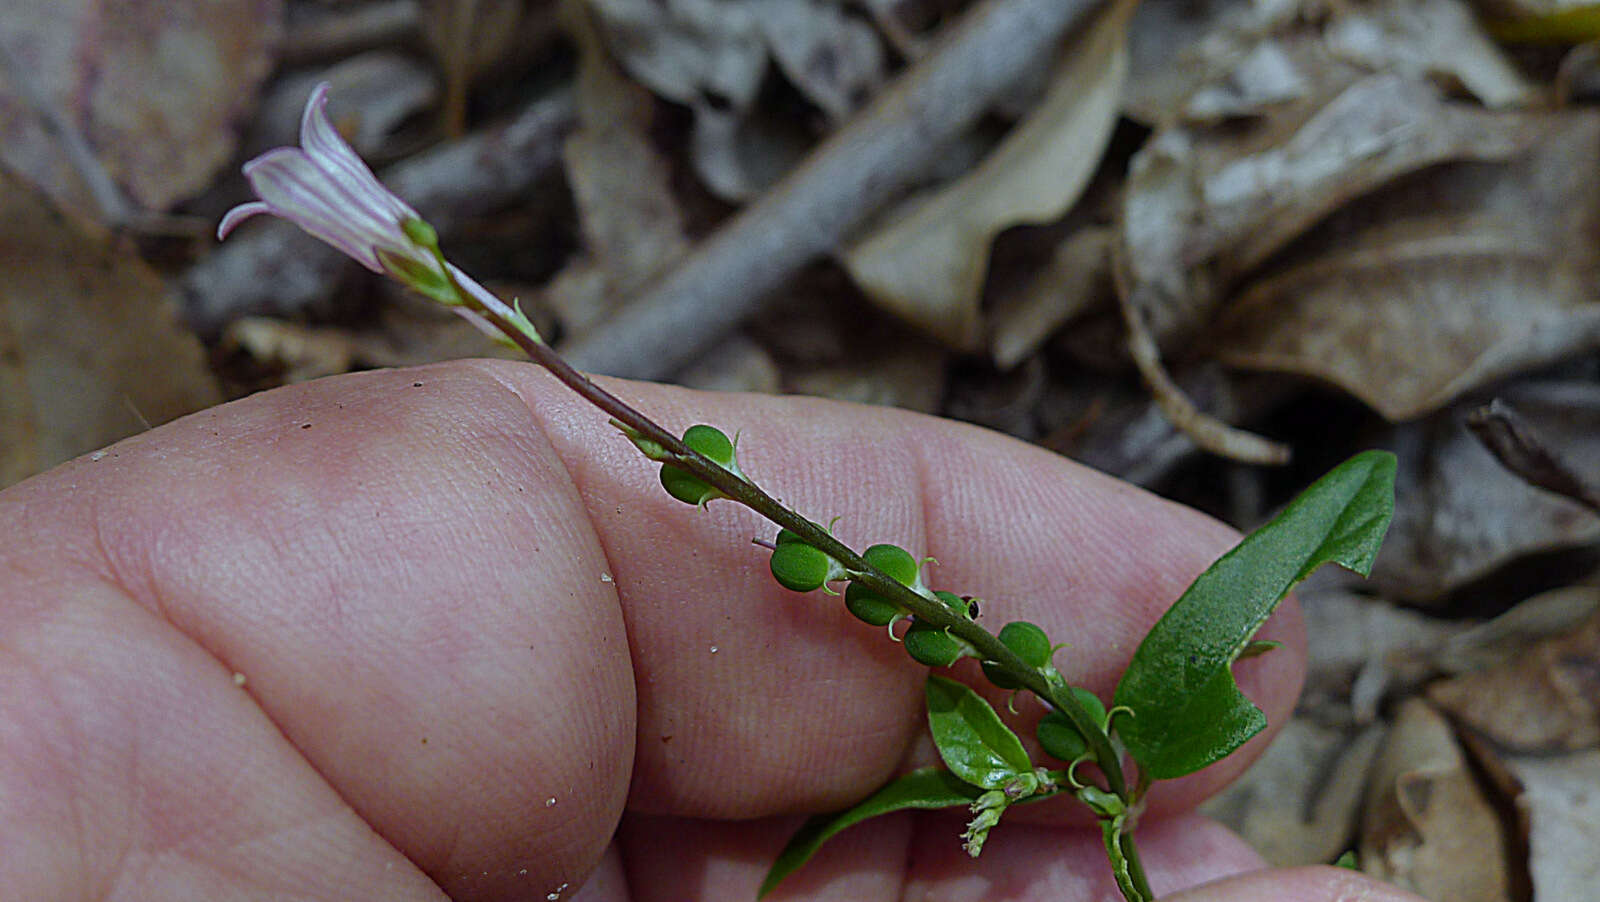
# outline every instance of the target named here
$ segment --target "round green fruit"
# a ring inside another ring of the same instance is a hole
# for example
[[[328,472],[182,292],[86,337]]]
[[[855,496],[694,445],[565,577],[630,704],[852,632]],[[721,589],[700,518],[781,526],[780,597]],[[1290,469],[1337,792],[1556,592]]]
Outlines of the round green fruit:
[[[903,638],[903,646],[911,657],[920,663],[930,667],[944,667],[949,666],[961,658],[965,652],[962,644],[943,629],[933,625],[920,622],[914,622]]]
[[[876,544],[866,549],[862,555],[872,565],[903,585],[914,586],[918,580],[920,568],[915,558],[907,550],[891,544]]]
[[[857,583],[852,582],[845,591],[845,604],[850,613],[862,621],[875,626],[885,626],[904,612],[900,607],[884,599]]]
[[[1036,735],[1045,752],[1058,760],[1072,762],[1088,752],[1088,743],[1068,717],[1063,712],[1051,711],[1042,718],[1037,728]],[[1084,707],[1097,723],[1103,726],[1106,714],[1105,707],[1098,697],[1082,687],[1073,687],[1070,691],[1079,704]]]
[[[786,588],[798,592],[810,592],[824,585],[833,569],[833,560],[821,550],[797,541],[780,544],[773,552],[770,561],[770,569],[775,579]]]
[[[720,429],[704,424],[690,426],[683,436],[683,442],[692,449],[724,467],[731,467],[735,459],[735,450],[733,442]]]

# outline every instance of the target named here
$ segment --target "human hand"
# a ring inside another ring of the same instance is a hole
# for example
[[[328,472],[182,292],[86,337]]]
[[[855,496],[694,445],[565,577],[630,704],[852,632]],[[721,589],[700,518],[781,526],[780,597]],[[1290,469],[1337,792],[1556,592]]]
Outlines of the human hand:
[[[732,504],[701,512],[665,497],[636,450],[589,408],[530,365],[473,362],[349,376],[268,392],[146,433],[0,492],[0,896],[4,899],[748,899],[801,814],[845,806],[932,751],[923,738],[922,669],[830,600],[777,588],[751,538],[772,528]],[[890,540],[938,558],[930,582],[983,596],[987,620],[1030,619],[1071,643],[1055,660],[1070,680],[1105,693],[1145,630],[1234,536],[1214,521],[1020,443],[975,429],[899,412],[800,399],[707,395],[636,383],[616,388],[665,423],[711,422],[745,432],[739,460],[794,507],[829,519],[853,546]],[[960,850],[960,814],[899,815],[872,820],[838,837],[773,897],[1106,900],[1115,895],[1096,831],[1076,819],[1078,808],[1045,803],[1012,811],[977,862]],[[1156,890],[1167,893],[1261,866],[1239,839],[1186,810],[1234,777],[1266,742],[1264,737],[1196,776],[1158,785],[1138,838]],[[1414,900],[1347,871],[1313,868],[1253,873],[1172,895],[1172,900]],[[1278,725],[1291,711],[1305,660],[1298,611],[1289,601],[1262,632],[1285,647],[1239,666],[1241,685]]]

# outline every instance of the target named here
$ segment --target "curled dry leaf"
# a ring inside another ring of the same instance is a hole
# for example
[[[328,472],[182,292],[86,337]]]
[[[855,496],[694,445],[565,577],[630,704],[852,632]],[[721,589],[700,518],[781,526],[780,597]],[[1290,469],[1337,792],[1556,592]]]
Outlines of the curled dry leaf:
[[[1357,827],[1367,771],[1383,737],[1383,727],[1374,724],[1360,730],[1325,727],[1299,716],[1289,720],[1261,758],[1236,782],[1201,807],[1202,813],[1220,820],[1243,837],[1272,867],[1329,863],[1345,850]]]
[[[1458,82],[1489,108],[1525,107],[1536,99],[1536,92],[1483,30],[1470,7],[1458,0],[1378,0],[1346,8],[1324,29],[1327,43],[1336,55],[1374,70],[1390,71],[1416,79],[1443,75]]]
[[[1458,677],[1430,686],[1427,697],[1455,718],[1503,748],[1521,752],[1544,753],[1590,748],[1600,744],[1600,616],[1592,616],[1571,633],[1534,644],[1524,654],[1503,666]]]
[[[1489,404],[1471,411],[1467,416],[1466,425],[1503,466],[1530,484],[1572,499],[1600,513],[1600,488],[1590,482],[1563,459],[1561,455],[1545,443],[1542,437],[1513,406],[1497,398]]]
[[[1459,902],[1511,902],[1510,838],[1504,834],[1496,809],[1474,776],[1473,769],[1457,744],[1446,719],[1418,698],[1403,703],[1378,756],[1369,785],[1358,855],[1363,870],[1429,898]]]
[[[1438,167],[1346,209],[1291,262],[1248,286],[1226,311],[1216,334],[1216,353],[1227,365],[1290,372],[1330,381],[1357,396],[1393,421],[1412,419],[1443,406],[1467,390],[1600,344],[1600,308],[1592,291],[1600,270],[1600,184],[1589,175],[1600,152],[1600,116],[1586,112],[1531,116],[1457,111],[1451,117],[1474,121],[1481,144],[1504,145],[1537,136],[1539,144],[1518,159],[1498,165]]]
[[[1592,896],[1600,882],[1600,858],[1594,852],[1600,845],[1600,775],[1600,749],[1558,757],[1513,757],[1505,762],[1524,789],[1517,803],[1529,827],[1529,862],[1534,899],[1581,899]]]
[[[218,403],[220,398],[199,343],[180,323],[162,280],[124,249],[113,247],[0,170],[0,278],[7,288],[0,295],[0,486],[186,413]]]
[[[271,53],[281,33],[282,0],[7,0],[0,8],[0,42],[30,80],[29,91],[0,78],[0,159],[63,206],[87,216],[99,215],[101,206],[84,190],[83,177],[63,150],[61,133],[49,123],[50,114],[86,141],[96,163],[138,206],[160,211],[204,188],[236,148],[233,124],[244,115],[272,64]],[[34,94],[47,109],[41,110],[26,98]]]
[[[1387,597],[1419,604],[1437,603],[1443,596],[1523,556],[1588,544],[1600,536],[1600,518],[1575,502],[1530,486],[1508,471],[1464,428],[1462,411],[1448,410],[1422,421],[1399,427],[1385,443],[1400,455],[1396,515],[1372,575],[1373,584]],[[1505,394],[1542,433],[1546,442],[1589,480],[1600,474],[1600,411],[1591,384],[1533,383],[1506,390]]]
[[[1030,356],[1065,322],[1114,297],[1110,267],[1110,250],[1114,237],[1109,227],[1090,226],[1077,229],[1060,242],[1044,267],[1032,275],[1019,291],[997,302],[989,317],[992,324],[990,351],[996,366],[1002,370],[1009,370]]]
[[[929,195],[913,199],[845,253],[844,264],[872,300],[956,348],[975,351],[984,337],[979,305],[991,244],[999,231],[1017,224],[1050,222],[1064,214],[1076,200],[1094,172],[1116,120],[1126,66],[1125,33],[1134,3],[1123,0],[1101,12],[1094,25],[1066,50],[1046,97],[976,169]]]
[[[1326,74],[1335,81],[1317,83],[1331,95],[1290,105],[1247,128],[1175,128],[1158,133],[1133,159],[1122,221],[1122,283],[1137,297],[1152,329],[1162,345],[1194,333],[1242,278],[1343,204],[1401,176],[1449,160],[1504,160],[1526,150],[1539,136],[1540,120],[1483,112],[1443,102],[1430,86],[1389,74],[1362,77],[1330,65]]]
[[[836,122],[858,106],[885,77],[883,46],[869,24],[853,15],[837,0],[587,0],[599,16],[608,45],[626,70],[659,96],[690,107],[696,117],[690,152],[698,174],[712,191],[731,202],[751,199],[796,161],[810,137],[795,133],[792,121],[760,118],[754,104],[772,60],[798,91]]]

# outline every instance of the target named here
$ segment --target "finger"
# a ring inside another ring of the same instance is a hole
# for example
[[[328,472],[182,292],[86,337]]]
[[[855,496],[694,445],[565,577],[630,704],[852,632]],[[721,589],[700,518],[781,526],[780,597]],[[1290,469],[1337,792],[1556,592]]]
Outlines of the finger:
[[[896,814],[868,821],[849,829],[824,846],[811,861],[780,883],[770,900],[847,900],[936,899],[953,902],[999,899],[1093,902],[1120,897],[1097,830],[1006,824],[995,830],[981,857],[972,860],[961,847],[961,816]],[[634,902],[753,898],[776,854],[797,824],[792,818],[733,823],[629,815],[619,837]],[[1140,831],[1139,842],[1151,884],[1159,894],[1262,867],[1260,857],[1233,834],[1207,818],[1186,814]]]
[[[223,673],[241,672],[248,680],[238,700],[251,699],[344,801],[458,899],[492,898],[579,882],[593,866],[620,813],[631,767],[633,694],[626,641],[612,588],[600,580],[604,563],[563,465],[533,428],[518,397],[471,368],[444,367],[424,375],[374,374],[267,393],[172,424],[7,491],[19,542],[6,547],[9,560],[33,573],[80,573],[125,591],[124,607],[163,619]],[[119,635],[85,631],[77,648],[37,661],[57,681],[79,680],[79,662]],[[237,733],[221,733],[214,744],[189,743],[195,766],[223,767],[241,751]],[[158,671],[149,677],[180,685],[196,675],[161,658],[116,660]],[[42,623],[70,622],[83,604],[70,594],[38,608]],[[137,719],[120,739],[131,758],[162,724]],[[183,771],[174,757],[168,806],[208,803],[209,797],[183,793]],[[86,781],[71,804],[93,811],[104,787]],[[113,684],[143,675],[102,672],[99,678]]]
[[[6,550],[23,556],[0,555],[0,838],[0,894],[9,899],[152,899],[443,900],[435,884],[370,829],[302,759],[216,660],[168,625],[133,604],[101,574],[63,572],[69,565],[7,530]],[[0,495],[0,523],[10,524],[17,494]]]
[[[1163,898],[1163,902],[1343,902],[1348,899],[1366,902],[1425,902],[1422,897],[1379,882],[1357,872],[1342,868],[1319,866],[1281,869],[1244,874],[1220,880]]]

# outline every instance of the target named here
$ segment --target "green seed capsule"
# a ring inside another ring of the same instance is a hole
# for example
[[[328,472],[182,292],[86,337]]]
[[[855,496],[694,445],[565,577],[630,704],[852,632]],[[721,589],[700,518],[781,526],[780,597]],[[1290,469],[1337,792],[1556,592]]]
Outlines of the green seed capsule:
[[[818,549],[798,541],[780,544],[773,552],[770,561],[770,569],[775,579],[786,588],[798,592],[808,592],[822,587],[834,569],[834,563],[828,555]]]
[[[1017,621],[1006,624],[997,637],[1010,649],[1032,667],[1042,667],[1050,661],[1051,643],[1042,628],[1030,622]]]
[[[663,465],[660,474],[660,481],[664,489],[673,497],[687,504],[700,505],[723,496],[719,491],[702,480],[679,468],[671,465]]]
[[[735,459],[735,450],[733,442],[719,429],[705,424],[690,426],[683,436],[683,442],[697,452],[726,468],[731,468]]]
[[[884,599],[858,583],[852,583],[845,590],[845,604],[850,613],[866,623],[876,626],[885,626],[898,616],[905,613],[900,607]]]
[[[780,545],[796,542],[804,542],[799,534],[786,528],[782,528],[777,536],[775,544]]]
[[[907,550],[891,544],[876,544],[866,549],[861,555],[871,564],[901,584],[914,587],[918,581],[920,568],[915,558]]]
[[[1031,667],[1040,668],[1049,662],[1051,648],[1049,640],[1043,629],[1029,622],[1018,621],[1005,624],[998,636],[999,640]],[[985,662],[981,667],[991,683],[1002,689],[1017,689],[1022,685],[994,664]]]
[[[920,663],[930,667],[945,667],[954,663],[964,655],[965,651],[960,642],[939,627],[921,622],[914,622],[903,638],[903,646],[911,657]]]
[[[683,435],[683,443],[734,474],[740,473],[735,461],[735,450],[733,442],[721,431],[709,425],[699,424],[689,428]],[[675,498],[689,504],[702,505],[712,500],[726,496],[714,487],[683,469],[669,464],[664,464],[660,473],[660,480],[664,489]]]
[[[1084,755],[1088,750],[1088,744],[1077,728],[1066,715],[1058,711],[1052,711],[1041,719],[1036,732],[1037,738],[1046,753],[1059,760],[1070,762]],[[1073,687],[1070,691],[1074,697],[1094,718],[1097,724],[1104,725],[1106,713],[1103,703],[1092,693],[1081,687]]]

